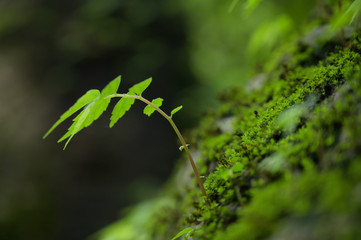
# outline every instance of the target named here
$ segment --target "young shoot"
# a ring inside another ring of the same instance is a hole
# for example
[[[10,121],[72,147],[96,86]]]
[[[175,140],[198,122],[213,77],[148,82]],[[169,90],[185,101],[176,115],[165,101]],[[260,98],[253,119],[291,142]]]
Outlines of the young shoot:
[[[73,137],[84,128],[90,126],[94,121],[98,119],[107,108],[110,102],[111,98],[120,98],[115,106],[114,106],[110,120],[110,128],[129,110],[136,100],[140,100],[146,104],[143,113],[149,116],[156,111],[164,117],[169,122],[182,144],[182,150],[184,149],[194,172],[203,195],[206,196],[202,181],[196,166],[185,141],[182,135],[175,124],[172,118],[175,113],[182,109],[182,105],[172,110],[170,115],[168,115],[162,110],[160,108],[164,99],[160,98],[157,98],[150,101],[141,96],[146,89],[151,84],[152,78],[147,79],[135,85],[129,89],[128,93],[117,93],[121,78],[120,76],[111,81],[102,91],[95,89],[90,90],[77,100],[74,105],[61,115],[60,119],[53,125],[43,137],[44,140],[57,126],[75,113],[82,109],[78,115],[73,120],[73,122],[64,136],[57,141],[61,142],[67,139],[63,149],[65,149]]]

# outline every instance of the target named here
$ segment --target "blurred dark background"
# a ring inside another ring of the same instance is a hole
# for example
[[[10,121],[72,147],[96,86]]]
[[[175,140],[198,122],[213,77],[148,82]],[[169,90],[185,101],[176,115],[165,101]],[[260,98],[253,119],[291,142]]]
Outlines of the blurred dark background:
[[[299,3],[282,0],[263,1],[256,9],[235,1],[203,0],[196,1],[152,0],[143,1],[103,0],[64,1],[34,0],[0,0],[0,239],[83,239],[117,219],[122,208],[153,196],[171,173],[174,163],[180,155],[175,135],[167,122],[155,113],[150,119],[142,114],[143,105],[139,103],[115,125],[114,129],[109,129],[109,111],[91,126],[75,136],[65,152],[61,149],[64,145],[55,143],[65,132],[71,121],[63,124],[44,142],[42,136],[58,118],[74,101],[88,90],[94,88],[101,89],[111,80],[122,74],[120,90],[126,92],[129,86],[153,76],[153,83],[144,95],[149,98],[164,97],[164,110],[168,112],[179,104],[185,107],[174,119],[182,130],[196,126],[204,109],[211,109],[217,105],[215,96],[217,92],[231,85],[245,83],[257,71],[266,69],[266,61],[281,42],[301,30],[302,23],[306,21],[316,2],[309,0]]]

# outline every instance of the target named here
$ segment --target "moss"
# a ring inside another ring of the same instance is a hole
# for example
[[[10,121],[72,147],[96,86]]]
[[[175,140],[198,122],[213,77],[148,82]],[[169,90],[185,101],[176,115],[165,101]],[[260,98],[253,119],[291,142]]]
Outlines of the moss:
[[[195,229],[190,235],[199,240],[244,239],[357,239],[360,234],[361,214],[361,118],[361,76],[360,65],[361,42],[358,36],[358,32],[344,44],[336,38],[328,37],[319,45],[296,44],[291,52],[286,53],[287,61],[283,60],[278,64],[270,64],[276,67],[262,78],[261,85],[244,90],[242,86],[221,93],[222,106],[219,110],[205,117],[201,124],[191,135],[192,147],[197,149],[201,175],[205,176],[205,187],[210,205],[206,205],[197,186],[195,179],[181,193],[170,189],[178,183],[174,178],[166,194],[172,197],[176,203],[161,213],[154,213],[149,219],[147,231],[149,239],[168,239],[182,229],[191,226]],[[232,129],[223,127],[224,119],[232,119]]]
[[[223,239],[231,240],[236,239],[261,239],[271,237],[277,239],[294,239],[295,236],[300,236],[304,235],[301,239],[357,239],[361,232],[359,227],[360,221],[361,202],[360,193],[360,184],[361,176],[353,169],[360,169],[360,159],[356,159],[345,172],[339,170],[323,172],[315,171],[307,171],[300,175],[290,175],[281,180],[271,184],[264,188],[252,190],[252,200],[248,206],[242,210],[238,221],[227,228],[227,230],[218,233],[214,239],[218,240]]]
[[[295,234],[305,233],[307,239],[333,238],[351,239],[359,234],[358,225],[361,219],[354,211],[359,211],[361,203],[351,198],[358,191],[358,177],[347,172],[359,166],[359,150],[361,146],[360,133],[360,88],[359,84],[360,74],[360,41],[355,37],[352,47],[342,49],[338,47],[330,49],[328,44],[328,52],[314,64],[305,64],[305,57],[297,57],[298,52],[293,53],[295,60],[282,69],[277,78],[273,78],[271,73],[263,87],[249,93],[239,90],[229,92],[222,97],[227,101],[223,106],[228,106],[228,110],[222,109],[222,112],[235,117],[232,134],[214,131],[201,141],[199,147],[203,153],[204,163],[215,168],[209,167],[205,187],[212,205],[209,209],[200,203],[196,208],[201,209],[198,213],[200,217],[196,222],[188,221],[187,225],[201,224],[194,236],[200,239],[259,239],[277,237],[291,238]],[[329,231],[329,227],[338,224],[340,226]],[[215,122],[207,126],[213,129]]]

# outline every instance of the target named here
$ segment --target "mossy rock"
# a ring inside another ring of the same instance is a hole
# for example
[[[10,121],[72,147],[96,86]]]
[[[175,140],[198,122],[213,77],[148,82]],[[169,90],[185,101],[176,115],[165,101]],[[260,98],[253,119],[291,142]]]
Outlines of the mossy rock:
[[[189,136],[195,157],[201,173],[206,178],[204,183],[210,204],[206,204],[189,167],[183,159],[160,198],[139,206],[125,219],[113,226],[105,229],[94,237],[101,239],[170,239],[180,231],[188,227],[193,227],[193,231],[182,237],[188,239],[213,240],[264,239],[358,239],[361,234],[361,57],[360,31],[353,29],[350,35],[342,38],[337,34],[327,38],[319,37],[328,40],[310,42],[308,37],[301,38],[283,58],[278,59],[271,71],[259,75],[247,86],[241,86],[226,91],[221,95],[222,105],[219,110],[206,116],[198,128]],[[144,216],[138,221],[134,221],[135,216],[141,212]]]

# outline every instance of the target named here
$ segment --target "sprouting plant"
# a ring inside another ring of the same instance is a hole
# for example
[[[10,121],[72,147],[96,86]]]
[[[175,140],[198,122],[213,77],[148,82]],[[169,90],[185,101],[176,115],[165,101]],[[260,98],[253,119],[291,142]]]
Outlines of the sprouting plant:
[[[182,144],[182,149],[184,149],[187,155],[201,189],[203,196],[207,196],[206,195],[199,173],[192,157],[189,151],[188,145],[172,119],[173,115],[183,108],[181,106],[177,107],[171,111],[171,115],[167,115],[160,107],[162,105],[163,99],[161,98],[157,98],[150,101],[141,96],[146,88],[150,85],[152,79],[150,78],[135,85],[129,89],[128,93],[124,94],[117,93],[121,78],[120,76],[111,81],[101,92],[99,90],[95,89],[90,90],[77,100],[75,104],[62,114],[60,118],[48,131],[43,137],[44,140],[58,125],[81,109],[83,109],[73,120],[73,122],[64,136],[57,141],[61,142],[67,139],[64,148],[65,149],[70,141],[74,136],[76,134],[84,128],[90,126],[94,121],[98,119],[107,108],[110,102],[111,98],[121,98],[114,107],[112,113],[110,121],[110,128],[127,112],[136,100],[139,100],[148,105],[144,109],[144,114],[149,116],[156,111],[162,115],[170,124],[178,137]]]

